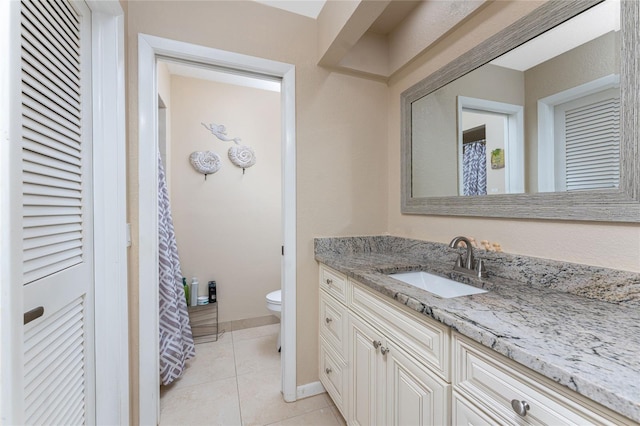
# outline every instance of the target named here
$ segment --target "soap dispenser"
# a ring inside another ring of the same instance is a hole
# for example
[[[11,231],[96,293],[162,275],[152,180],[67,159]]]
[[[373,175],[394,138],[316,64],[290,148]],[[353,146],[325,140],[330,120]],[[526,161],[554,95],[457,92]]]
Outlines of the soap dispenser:
[[[213,281],[209,281],[208,285],[209,299],[209,303],[214,303],[217,301],[217,297],[216,280],[211,280]]]
[[[197,306],[198,304],[198,285],[199,283],[197,277],[193,277],[192,279],[190,296],[191,294],[191,306]]]

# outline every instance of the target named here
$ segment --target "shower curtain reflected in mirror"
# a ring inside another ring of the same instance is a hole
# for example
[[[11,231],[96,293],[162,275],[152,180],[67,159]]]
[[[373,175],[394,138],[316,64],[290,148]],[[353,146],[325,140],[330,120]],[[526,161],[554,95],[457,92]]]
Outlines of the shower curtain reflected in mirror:
[[[184,371],[186,361],[195,356],[195,348],[191,330],[182,280],[182,276],[171,212],[165,173],[161,157],[158,154],[158,213],[159,283],[159,345],[160,377],[162,385],[168,385],[181,376]]]
[[[487,172],[486,149],[485,140],[468,143],[463,144],[463,195],[487,195]]]

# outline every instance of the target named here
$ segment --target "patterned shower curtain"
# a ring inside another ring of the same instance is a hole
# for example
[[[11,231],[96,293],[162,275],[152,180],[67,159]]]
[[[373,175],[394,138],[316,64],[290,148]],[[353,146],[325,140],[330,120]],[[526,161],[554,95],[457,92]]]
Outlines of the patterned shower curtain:
[[[159,255],[159,329],[160,377],[162,385],[168,385],[183,374],[186,361],[195,356],[195,348],[191,330],[182,280],[182,276],[176,242],[164,169],[161,157],[158,155],[158,166],[159,220],[158,225],[159,233],[158,237]]]
[[[484,140],[474,142],[463,144],[463,185],[464,195],[487,195],[486,181],[487,177],[486,156],[486,148]]]

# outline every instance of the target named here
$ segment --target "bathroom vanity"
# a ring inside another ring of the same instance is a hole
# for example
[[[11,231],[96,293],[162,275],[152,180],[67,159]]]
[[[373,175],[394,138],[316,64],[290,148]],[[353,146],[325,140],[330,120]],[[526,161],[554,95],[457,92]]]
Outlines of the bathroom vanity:
[[[319,262],[319,373],[321,382],[349,424],[376,425],[420,424],[429,425],[452,424],[640,424],[640,306],[635,300],[613,303],[580,296],[571,276],[564,278],[571,291],[561,291],[558,284],[537,286],[495,276],[484,279],[472,279],[451,273],[456,254],[444,245],[390,237],[316,239],[316,258]],[[483,287],[487,293],[444,299],[389,277],[391,272],[423,270]],[[619,288],[638,284],[636,273],[611,273],[617,283],[599,283],[600,288]],[[500,272],[513,256],[501,254],[502,261],[495,255],[488,256],[487,269]],[[535,269],[520,257],[516,263],[536,277]],[[565,269],[578,276],[579,265],[569,265]],[[543,275],[549,276],[548,264]]]

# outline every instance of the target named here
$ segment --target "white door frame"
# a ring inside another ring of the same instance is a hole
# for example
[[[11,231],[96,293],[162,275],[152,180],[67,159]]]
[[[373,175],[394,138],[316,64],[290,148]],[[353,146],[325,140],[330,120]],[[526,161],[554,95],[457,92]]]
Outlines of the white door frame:
[[[94,180],[94,217],[95,331],[96,401],[96,424],[130,424],[129,378],[129,326],[127,249],[128,243],[126,214],[126,137],[124,15],[119,0],[85,0],[92,11],[93,84]]]
[[[138,135],[139,153],[138,157],[139,189],[139,358],[139,398],[140,424],[157,424],[159,401],[158,314],[158,245],[157,222],[158,215],[157,164],[158,147],[157,140],[157,57],[172,58],[234,70],[241,70],[281,79],[282,116],[283,212],[283,242],[285,247],[282,265],[282,351],[281,355],[282,375],[282,391],[286,402],[296,401],[296,211],[295,114],[295,69],[293,65],[143,34],[138,34]]]
[[[95,419],[88,419],[89,423],[106,424],[129,424],[129,372],[126,227],[126,165],[124,52],[124,15],[118,0],[87,0],[92,15],[93,119],[94,212],[94,253],[95,301],[95,338],[96,396]],[[10,206],[9,200],[11,191],[17,191],[15,165],[11,166],[12,150],[19,149],[20,127],[19,112],[20,75],[18,70],[20,26],[19,2],[0,2],[0,56],[8,59],[11,66],[0,69],[0,195],[0,227],[2,231],[0,243],[0,367],[0,423],[6,424],[21,423],[22,411],[22,391],[14,388],[21,386],[22,362],[22,291],[16,291],[16,283],[21,281],[21,265],[15,253],[21,252],[21,247],[11,247],[9,233],[13,231],[20,216],[21,206]]]

